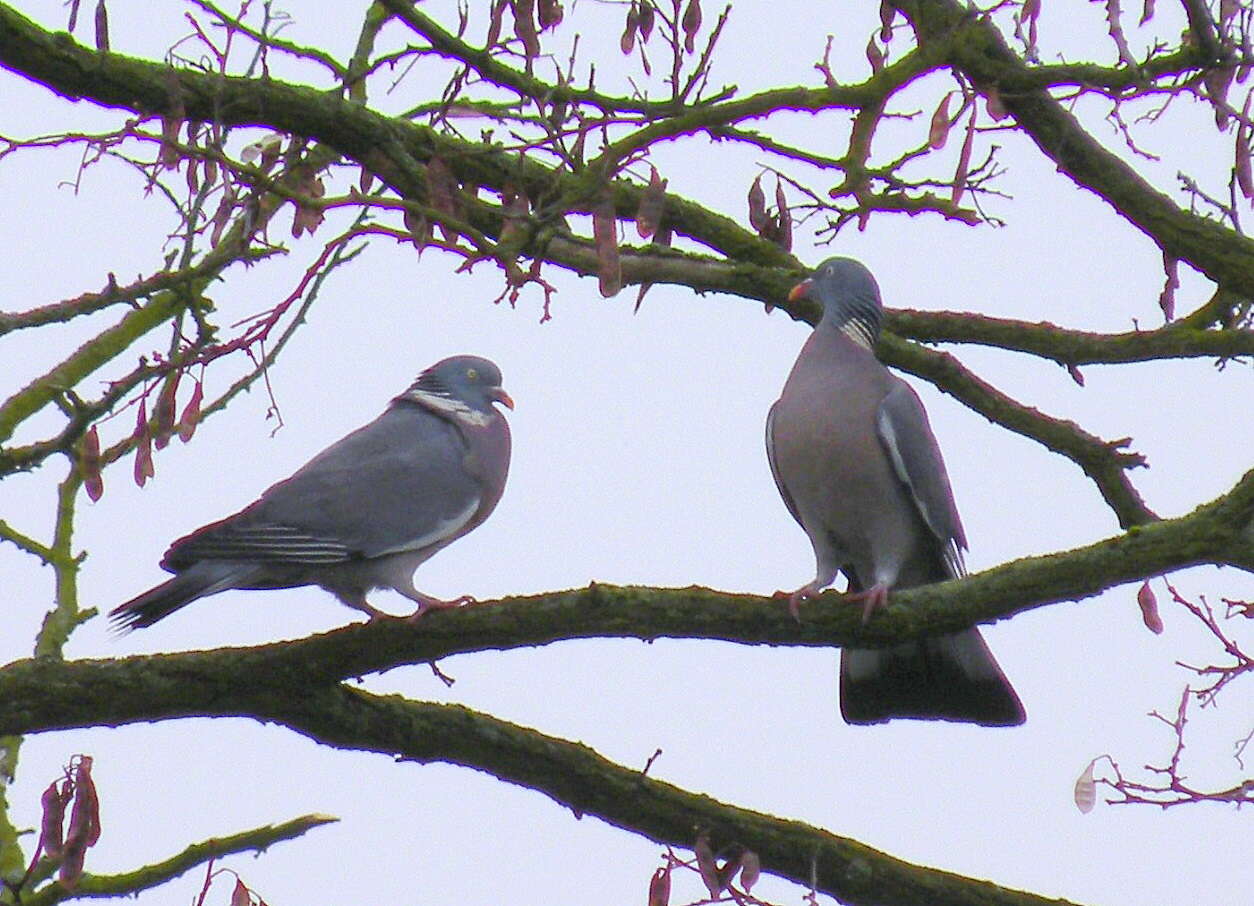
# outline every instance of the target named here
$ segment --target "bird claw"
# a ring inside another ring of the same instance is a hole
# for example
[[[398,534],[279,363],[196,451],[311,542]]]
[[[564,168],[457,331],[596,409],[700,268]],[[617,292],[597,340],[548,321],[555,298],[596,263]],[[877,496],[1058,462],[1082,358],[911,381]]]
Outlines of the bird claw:
[[[478,603],[477,599],[470,595],[463,595],[453,599],[446,600],[424,596],[420,601],[419,606],[412,614],[404,618],[406,622],[415,623],[427,612],[431,610],[440,610],[453,609]]]
[[[889,592],[887,586],[881,583],[877,583],[865,590],[846,594],[846,600],[850,603],[864,602],[861,621],[864,626],[868,623],[873,613],[878,609],[887,608]]]
[[[801,604],[815,596],[817,591],[812,584],[808,584],[792,592],[780,590],[774,593],[773,598],[779,600],[788,599],[788,611],[797,622],[801,623],[800,610]]]

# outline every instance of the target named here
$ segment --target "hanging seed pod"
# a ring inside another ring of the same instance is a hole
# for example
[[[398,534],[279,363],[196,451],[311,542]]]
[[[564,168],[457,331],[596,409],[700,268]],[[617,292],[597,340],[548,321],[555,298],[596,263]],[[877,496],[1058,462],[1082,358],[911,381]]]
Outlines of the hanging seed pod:
[[[174,430],[177,386],[179,382],[180,372],[176,370],[169,375],[163,385],[154,409],[154,440],[156,449],[160,450],[166,447]]]
[[[104,488],[100,455],[100,445],[97,428],[94,424],[84,435],[82,439],[79,454],[79,468],[85,490],[90,500],[96,502],[102,497]]]
[[[930,123],[928,141],[930,147],[937,150],[943,148],[946,143],[951,124],[949,112],[949,106],[953,93],[949,91],[940,102],[933,115]]]
[[[1144,581],[1137,594],[1137,602],[1142,614],[1143,622],[1148,629],[1155,634],[1161,634],[1165,628],[1158,610],[1156,597],[1148,581]]]
[[[612,198],[608,192],[595,209],[593,215],[594,244],[597,256],[599,288],[601,295],[606,298],[614,297],[622,288],[621,265],[618,251],[616,213]]]
[[[190,442],[194,434],[200,418],[200,410],[203,398],[203,389],[202,382],[198,380],[195,384],[192,394],[180,418],[177,428],[180,440],[184,443]]]
[[[766,211],[765,196],[760,183],[761,177],[760,173],[751,185],[747,198],[748,204],[748,215],[750,224],[759,235],[763,235],[770,227],[770,219]]]
[[[775,191],[776,215],[774,237],[775,242],[785,251],[790,251],[792,244],[792,222],[783,187],[783,180],[778,178]]]
[[[695,49],[695,40],[702,22],[702,12],[699,0],[690,0],[684,12],[681,25],[685,38],[684,46],[686,51],[691,54]]]
[[[1087,814],[1092,811],[1096,800],[1096,786],[1094,776],[1094,769],[1095,761],[1092,761],[1077,779],[1074,786],[1073,797],[1076,806],[1082,814]]]
[[[671,889],[670,866],[668,865],[656,870],[650,881],[648,896],[648,906],[668,906],[669,902]]]
[[[559,0],[537,0],[538,21],[542,31],[556,27],[562,20],[564,16],[564,10]]]
[[[647,43],[651,35],[655,21],[656,11],[651,0],[640,0],[639,8],[638,27],[638,33],[641,43]]]
[[[628,9],[624,31],[620,39],[620,49],[624,55],[630,55],[634,49],[639,17],[637,3],[633,0]]]
[[[871,66],[873,74],[878,74],[884,67],[885,56],[877,44],[873,35],[869,40],[866,49],[866,57]]]
[[[638,235],[642,238],[648,238],[654,234],[660,222],[664,207],[667,180],[661,179],[656,167],[651,166],[651,175],[649,183],[641,194],[640,200],[636,216],[636,227]]]

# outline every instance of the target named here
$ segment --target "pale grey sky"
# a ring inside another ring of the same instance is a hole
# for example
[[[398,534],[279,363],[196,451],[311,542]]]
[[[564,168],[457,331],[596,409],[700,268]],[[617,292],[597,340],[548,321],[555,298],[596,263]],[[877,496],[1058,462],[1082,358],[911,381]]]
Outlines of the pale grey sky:
[[[81,507],[77,542],[90,554],[81,574],[81,600],[106,610],[163,578],[157,564],[169,540],[238,509],[341,435],[369,420],[426,365],[462,351],[494,358],[513,397],[514,465],[503,502],[486,524],[419,569],[416,585],[428,593],[491,598],[601,582],[712,587],[765,594],[812,577],[810,546],[777,497],[762,447],[763,421],[809,328],[743,300],[656,286],[634,316],[634,288],[605,301],[592,281],[558,275],[552,321],[539,324],[539,294],[527,292],[515,309],[490,304],[501,290],[497,271],[454,276],[455,260],[382,242],[328,280],[306,326],[271,374],[287,427],[271,438],[261,389],[156,456],[156,479],[141,491],[129,481],[129,463],[107,473],[104,499]],[[1079,604],[1054,605],[983,631],[1028,708],[1028,724],[1012,731],[902,722],[867,729],[845,726],[836,708],[836,651],[688,642],[584,641],[449,659],[440,666],[458,681],[448,690],[423,667],[367,678],[366,688],[465,705],[591,746],[618,763],[639,767],[660,747],[651,775],[744,806],[810,822],[909,860],[1087,904],[1242,903],[1249,892],[1249,817],[1223,807],[1104,807],[1082,817],[1071,802],[1072,782],[1092,757],[1108,751],[1130,769],[1166,758],[1171,738],[1146,712],[1173,708],[1188,675],[1174,664],[1216,654],[1192,619],[1163,601],[1164,635],[1144,629],[1131,585]],[[625,904],[642,902],[660,847],[473,771],[333,752],[278,729],[240,720],[194,720],[30,737],[10,799],[20,820],[37,824],[39,794],[73,752],[93,754],[105,830],[86,868],[111,873],[166,857],[192,842],[313,811],[343,820],[231,866],[272,905],[323,902]],[[1009,133],[1000,187],[1015,198],[989,204],[1009,225],[974,230],[928,218],[882,218],[821,248],[799,227],[797,255],[812,264],[834,252],[861,258],[877,276],[887,306],[967,310],[1106,331],[1158,325],[1159,250]],[[1250,371],[1195,362],[1087,369],[1082,389],[1060,368],[989,350],[955,348],[960,359],[1015,397],[1109,439],[1130,435],[1152,466],[1134,475],[1151,508],[1176,515],[1226,490],[1251,464]],[[156,269],[170,222],[119,167],[90,169],[77,194],[59,183],[74,178],[78,154],[46,151],[0,161],[0,246],[9,250],[0,310],[28,309]],[[1072,465],[913,380],[928,406],[971,543],[971,570],[1095,541],[1118,530],[1089,481]],[[737,4],[713,81],[751,89],[816,81],[825,34],[836,32],[840,76],[858,78],[877,4],[791,2]],[[70,657],[100,657],[264,642],[327,630],[357,617],[324,593],[310,590],[228,593],[199,602],[152,628],[116,641],[98,618],[74,635]],[[659,148],[654,161],[672,186],[738,218],[761,156],[695,140]],[[1221,179],[1229,151],[1201,143],[1210,111],[1182,105],[1142,136],[1164,162],[1140,165],[1169,192],[1178,168]],[[121,116],[55,100],[46,90],[1,73],[0,135],[103,128]],[[51,572],[0,544],[9,612],[0,661],[26,656],[51,594]],[[1218,713],[1196,715],[1189,775],[1202,788],[1235,780],[1229,745],[1250,728],[1249,698],[1234,689]],[[236,273],[212,291],[226,323],[281,300],[330,230],[295,246],[291,262]],[[180,4],[110,7],[113,48],[154,59],[185,30]],[[364,3],[286,0],[295,22],[286,37],[348,55]],[[58,462],[3,483],[0,516],[38,536],[51,529],[51,489],[64,467]],[[574,9],[605,90],[621,88],[617,36],[622,7],[583,2]],[[56,338],[0,340],[6,395],[82,341],[77,324]],[[1071,35],[1103,35],[1100,9],[1079,1],[1045,9],[1041,42],[1083,53]],[[1254,598],[1249,574],[1198,568],[1172,577],[1188,596]],[[790,127],[833,153],[842,141],[841,117],[796,116]],[[201,881],[192,874],[139,899],[145,904],[190,902]],[[378,106],[398,110],[431,86],[421,68]],[[14,5],[47,27],[64,27],[61,3],[27,0]],[[1181,311],[1204,302],[1210,286],[1185,269]],[[802,890],[765,879],[756,892],[778,903],[799,903]],[[1080,110],[1108,146],[1119,144],[1097,104]],[[677,880],[676,904],[704,894],[695,875]],[[925,120],[942,84],[915,88]],[[374,602],[400,613],[409,602],[382,594]],[[208,393],[227,383],[214,371]]]

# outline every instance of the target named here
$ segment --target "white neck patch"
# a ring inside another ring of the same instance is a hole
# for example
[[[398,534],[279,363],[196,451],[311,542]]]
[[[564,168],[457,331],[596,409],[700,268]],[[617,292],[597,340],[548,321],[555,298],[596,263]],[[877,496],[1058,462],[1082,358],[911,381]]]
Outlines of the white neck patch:
[[[402,396],[407,399],[418,403],[440,414],[448,416],[465,425],[479,427],[487,425],[492,417],[492,413],[481,412],[470,407],[462,401],[412,388]]]
[[[868,350],[873,348],[874,340],[870,329],[866,322],[853,317],[839,328],[842,333],[859,345]]]

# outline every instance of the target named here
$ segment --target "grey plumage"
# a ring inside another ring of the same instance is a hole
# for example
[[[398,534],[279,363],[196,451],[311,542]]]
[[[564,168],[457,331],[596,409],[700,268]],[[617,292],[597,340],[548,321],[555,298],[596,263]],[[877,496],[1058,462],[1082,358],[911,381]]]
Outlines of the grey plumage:
[[[918,395],[877,360],[872,349],[881,327],[882,309],[878,287],[868,269],[850,258],[832,258],[793,290],[791,298],[807,297],[824,305],[824,315],[804,346],[767,421],[767,450],[772,472],[787,508],[809,536],[816,558],[816,578],[789,595],[792,612],[844,573],[852,599],[865,602],[864,620],[887,601],[889,591],[963,576],[966,540],[939,448]],[[976,629],[928,638],[884,649],[846,649],[842,652],[840,689],[842,714],[849,723],[874,723],[896,718],[942,719],[993,725],[1017,725],[1025,720],[1021,703]]]
[[[390,587],[419,605],[415,617],[429,609],[465,603],[469,598],[441,601],[414,589],[411,576],[421,563],[484,521],[502,496],[510,459],[510,432],[494,402],[513,407],[496,364],[477,356],[458,356],[441,361],[422,373],[378,418],[327,448],[287,479],[272,486],[250,507],[174,542],[160,565],[176,576],[111,611],[113,623],[124,630],[148,626],[194,600],[228,589],[268,589],[315,585],[330,591],[342,602],[375,618],[384,615],[366,601],[367,591]]]

